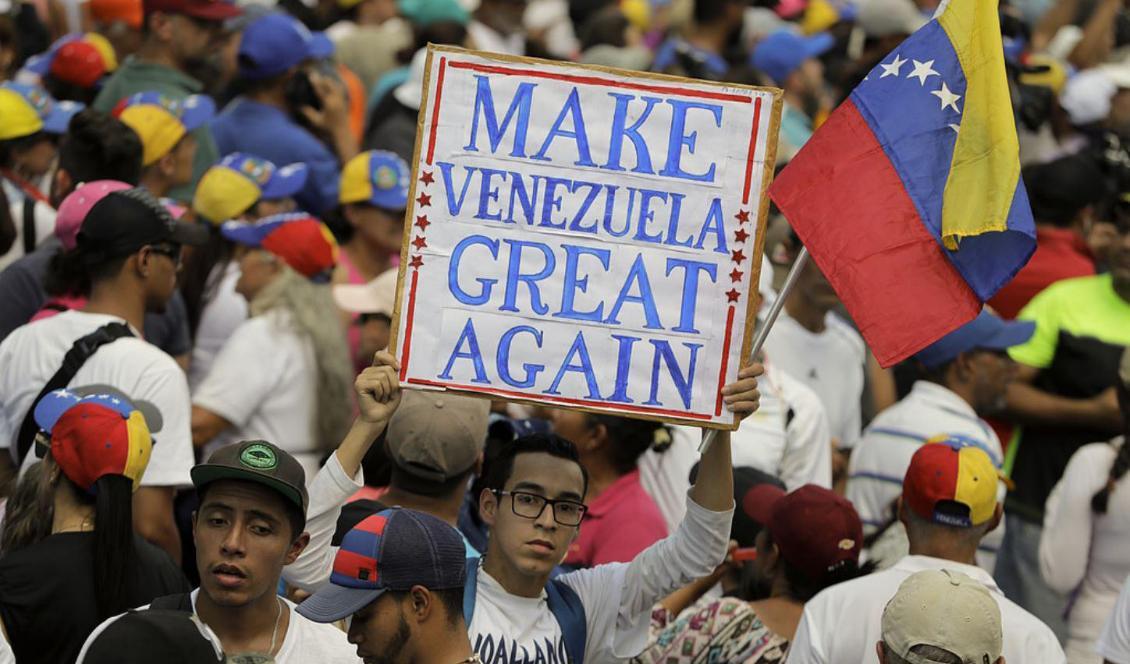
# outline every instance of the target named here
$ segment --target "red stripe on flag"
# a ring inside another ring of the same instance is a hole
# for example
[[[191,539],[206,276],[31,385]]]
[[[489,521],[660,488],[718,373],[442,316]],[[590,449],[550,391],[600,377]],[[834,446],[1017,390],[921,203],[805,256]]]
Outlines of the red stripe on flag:
[[[881,366],[889,366],[908,357],[973,318],[981,311],[981,302],[946,257],[940,245],[922,221],[899,176],[870,127],[850,99],[842,104],[774,181],[769,193],[841,298]]]

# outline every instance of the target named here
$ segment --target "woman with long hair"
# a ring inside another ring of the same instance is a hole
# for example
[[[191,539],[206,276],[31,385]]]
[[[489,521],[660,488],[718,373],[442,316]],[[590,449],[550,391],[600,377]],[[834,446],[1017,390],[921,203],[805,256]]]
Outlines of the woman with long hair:
[[[102,620],[167,594],[185,591],[189,586],[178,568],[165,553],[133,533],[132,496],[148,464],[152,443],[145,417],[123,395],[99,394],[80,398],[76,393],[60,389],[45,396],[36,407],[34,417],[42,432],[37,439],[36,450],[43,460],[24,476],[4,517],[3,556],[0,560],[0,619],[18,662],[73,662],[88,635]]]
[[[329,284],[336,261],[337,246],[324,224],[302,213],[270,216],[254,223],[230,222],[221,227],[225,237],[239,245],[240,276],[235,288],[249,303],[250,318],[235,330],[213,362],[211,370],[193,395],[192,431],[195,445],[208,447],[204,453],[237,440],[268,439],[298,458],[311,478],[316,474],[322,459],[337,446],[348,427],[352,414],[352,372],[342,327]]]
[[[1067,606],[1068,638],[1064,648],[1070,664],[1101,664],[1103,658],[1095,652],[1095,644],[1106,620],[1114,608],[1124,582],[1130,574],[1130,479],[1126,472],[1130,469],[1130,362],[1130,349],[1122,355],[1119,381],[1115,388],[1123,415],[1123,435],[1111,441],[1084,445],[1071,457],[1062,477],[1047,499],[1039,552],[1041,574],[1051,588],[1072,598]]]

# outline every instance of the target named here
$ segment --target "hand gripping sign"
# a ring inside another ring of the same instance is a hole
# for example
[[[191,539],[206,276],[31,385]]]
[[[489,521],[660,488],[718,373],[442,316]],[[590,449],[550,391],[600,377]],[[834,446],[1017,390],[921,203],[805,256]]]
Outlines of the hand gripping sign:
[[[755,298],[781,105],[780,91],[429,46],[400,269],[392,348],[401,361],[400,381],[406,387],[453,390],[491,397],[730,429],[738,424],[721,402],[720,387],[734,380],[747,354],[758,302]]]

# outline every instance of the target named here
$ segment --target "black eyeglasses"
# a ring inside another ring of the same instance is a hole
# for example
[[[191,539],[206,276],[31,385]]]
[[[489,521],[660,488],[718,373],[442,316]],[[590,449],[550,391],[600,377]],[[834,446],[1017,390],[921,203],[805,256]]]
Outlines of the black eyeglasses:
[[[510,496],[512,500],[512,509],[515,515],[525,518],[536,520],[542,515],[547,504],[552,506],[553,516],[555,522],[562,526],[579,526],[587,508],[584,504],[573,500],[550,499],[537,494],[520,491],[509,491],[495,490],[494,493],[499,496]]]
[[[155,253],[166,256],[172,260],[176,266],[180,267],[181,261],[181,248],[179,245],[171,244],[157,244],[153,245],[148,245],[149,250]]]

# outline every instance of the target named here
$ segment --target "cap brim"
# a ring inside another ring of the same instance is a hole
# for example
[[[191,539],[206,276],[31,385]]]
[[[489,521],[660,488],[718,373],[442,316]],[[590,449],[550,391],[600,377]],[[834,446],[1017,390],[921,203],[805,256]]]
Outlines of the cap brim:
[[[329,583],[320,588],[311,596],[298,605],[297,610],[300,615],[315,622],[322,623],[332,623],[350,616],[359,611],[382,595],[385,589],[363,589],[349,588]]]
[[[383,301],[374,291],[373,287],[368,284],[340,284],[333,287],[334,300],[340,308],[347,312],[364,314],[381,313],[392,316],[392,307],[388,301]]]
[[[1037,325],[1032,321],[1001,321],[999,329],[989,338],[977,344],[977,347],[992,350],[1003,350],[1026,343],[1034,334]]]
[[[220,230],[223,237],[238,244],[251,247],[260,247],[266,232],[264,226],[238,221],[230,221],[222,224]]]
[[[831,49],[835,44],[835,37],[831,34],[827,32],[821,32],[804,38],[804,42],[805,52],[808,57],[813,58],[819,57]]]
[[[410,108],[418,109],[421,103],[422,93],[422,81],[410,80],[393,89],[393,94],[397,101]]]
[[[71,118],[86,107],[83,103],[68,101],[59,101],[54,104],[50,113],[43,120],[43,131],[55,134],[63,134],[67,132]]]
[[[190,132],[195,130],[211,121],[215,114],[215,104],[211,97],[206,95],[192,95],[184,100],[184,110],[180,119],[186,130]]]
[[[223,21],[241,16],[243,12],[242,9],[235,5],[221,0],[217,1],[197,4],[192,4],[182,9],[179,13],[199,19],[210,21]]]
[[[768,524],[775,504],[786,495],[785,491],[778,487],[768,483],[764,483],[755,486],[745,493],[742,503],[742,509],[751,519],[764,526]]]
[[[262,189],[260,198],[270,200],[290,197],[300,192],[305,185],[309,174],[309,167],[304,163],[295,163],[278,168]]]
[[[208,229],[204,225],[190,222],[176,221],[171,238],[173,242],[183,245],[192,246],[201,246],[207,243],[209,236]]]
[[[33,412],[35,421],[38,427],[43,431],[50,433],[63,413],[80,401],[80,395],[74,392],[59,393],[51,392],[46,395],[37,403]]]
[[[320,31],[312,33],[307,45],[309,58],[318,60],[327,59],[333,56],[335,52],[335,45],[325,33]]]
[[[248,470],[222,465],[205,463],[194,466],[190,471],[191,480],[197,489],[219,480],[234,480],[254,482],[275,490],[296,505],[305,516],[306,510],[300,491],[286,483],[272,477]]]

